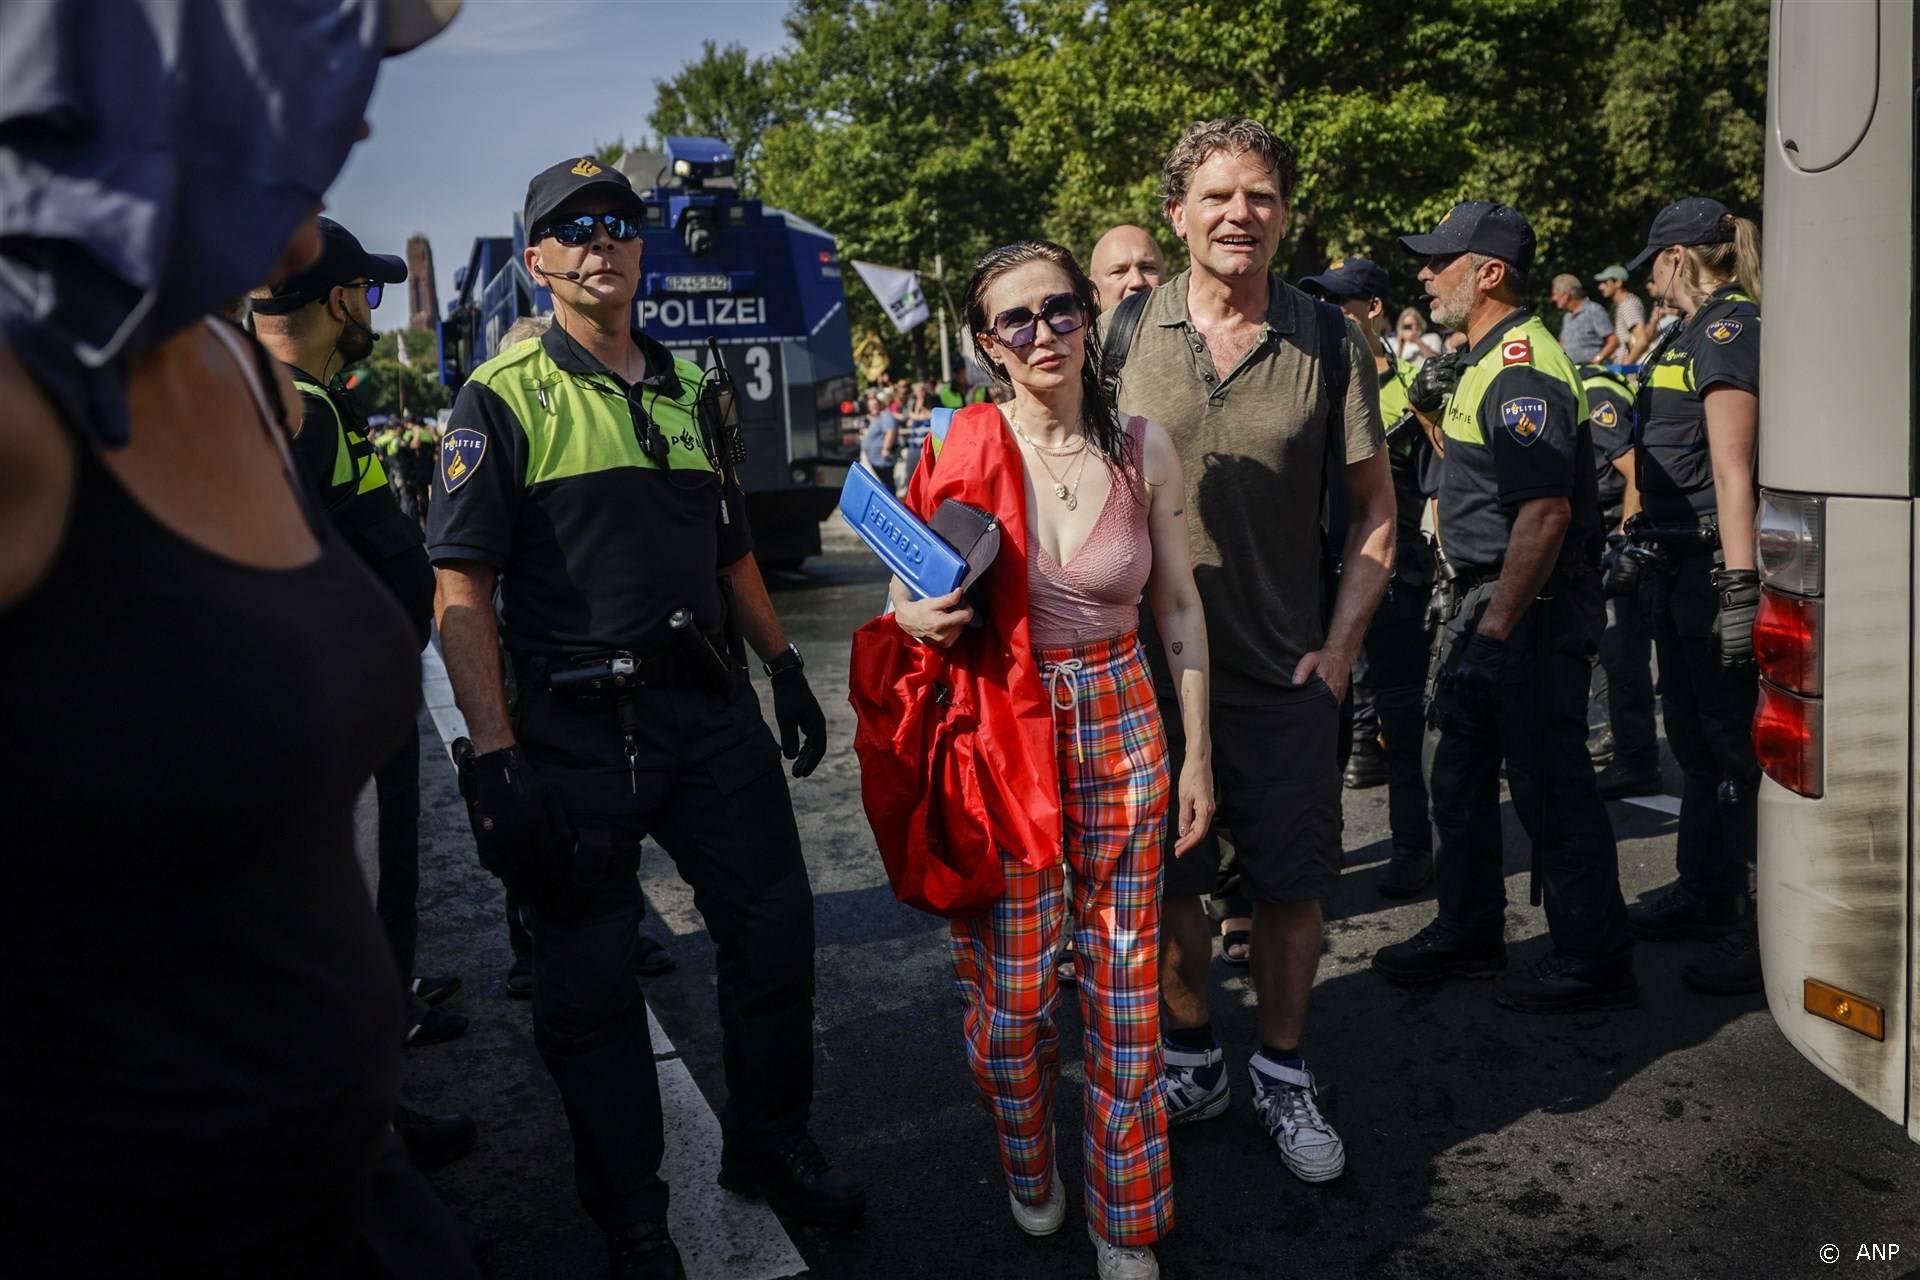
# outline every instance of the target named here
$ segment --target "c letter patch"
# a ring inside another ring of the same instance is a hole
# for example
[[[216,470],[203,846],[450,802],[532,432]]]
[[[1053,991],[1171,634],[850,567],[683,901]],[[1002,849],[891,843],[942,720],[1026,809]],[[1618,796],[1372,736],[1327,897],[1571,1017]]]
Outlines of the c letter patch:
[[[486,453],[488,438],[480,431],[469,428],[459,428],[448,432],[441,445],[441,475],[444,492],[450,494],[456,491],[476,473]]]
[[[1522,397],[1504,402],[1501,406],[1502,421],[1512,438],[1521,446],[1530,446],[1538,440],[1546,424],[1547,406],[1545,399],[1534,397]]]
[[[1515,339],[1504,343],[1501,348],[1502,367],[1532,363],[1530,342],[1525,339]]]

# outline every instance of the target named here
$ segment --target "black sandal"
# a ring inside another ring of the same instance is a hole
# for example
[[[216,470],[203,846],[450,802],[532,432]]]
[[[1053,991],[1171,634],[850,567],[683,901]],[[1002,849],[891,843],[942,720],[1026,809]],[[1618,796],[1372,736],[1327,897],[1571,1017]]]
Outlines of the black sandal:
[[[1222,929],[1221,957],[1224,962],[1236,967],[1246,968],[1250,965],[1251,947],[1251,928]]]

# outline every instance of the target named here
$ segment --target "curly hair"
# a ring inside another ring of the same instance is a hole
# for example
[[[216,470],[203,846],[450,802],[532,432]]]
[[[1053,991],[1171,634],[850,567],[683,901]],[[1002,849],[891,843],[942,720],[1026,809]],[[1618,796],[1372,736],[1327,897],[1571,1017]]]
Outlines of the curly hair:
[[[1255,120],[1241,116],[1227,116],[1191,123],[1169,153],[1163,168],[1161,196],[1166,205],[1185,201],[1193,174],[1213,153],[1224,152],[1236,156],[1253,153],[1266,161],[1273,169],[1282,201],[1290,201],[1299,175],[1294,150]]]

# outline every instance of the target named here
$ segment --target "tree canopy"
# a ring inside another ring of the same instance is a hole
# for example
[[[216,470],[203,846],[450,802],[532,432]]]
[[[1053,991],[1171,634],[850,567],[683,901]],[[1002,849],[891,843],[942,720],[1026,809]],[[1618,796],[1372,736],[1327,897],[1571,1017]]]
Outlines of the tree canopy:
[[[1768,22],[1766,0],[1432,0],[1408,7],[1340,0],[796,0],[786,20],[786,45],[762,59],[716,45],[658,87],[654,132],[716,134],[734,146],[748,191],[833,231],[843,255],[928,271],[940,254],[956,301],[971,260],[995,244],[1041,234],[1085,255],[1106,226],[1134,221],[1158,236],[1176,269],[1185,262],[1158,197],[1163,156],[1190,121],[1225,114],[1252,115],[1296,148],[1301,176],[1276,269],[1297,278],[1337,255],[1375,256],[1411,298],[1414,268],[1394,237],[1429,227],[1458,199],[1500,199],[1523,211],[1540,237],[1535,281],[1569,270],[1584,277],[1635,252],[1659,206],[1687,194],[1712,194],[1744,214],[1758,215]],[[856,326],[895,338],[851,272],[847,290]]]

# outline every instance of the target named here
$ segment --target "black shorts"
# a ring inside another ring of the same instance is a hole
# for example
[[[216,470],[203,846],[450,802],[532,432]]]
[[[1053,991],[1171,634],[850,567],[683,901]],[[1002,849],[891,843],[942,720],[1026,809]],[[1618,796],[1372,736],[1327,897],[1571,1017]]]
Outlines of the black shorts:
[[[1328,685],[1314,677],[1306,688],[1281,694],[1274,701],[1255,706],[1212,705],[1212,752],[1218,805],[1214,822],[1232,840],[1244,895],[1257,902],[1286,903],[1322,900],[1330,893],[1342,869],[1342,802],[1338,749],[1340,709]],[[1178,821],[1170,814],[1165,850],[1164,893],[1167,898],[1196,898],[1214,893],[1221,850],[1213,832],[1182,858],[1173,857]],[[1170,769],[1176,785],[1186,752],[1178,704],[1163,700],[1161,709],[1170,747]]]

